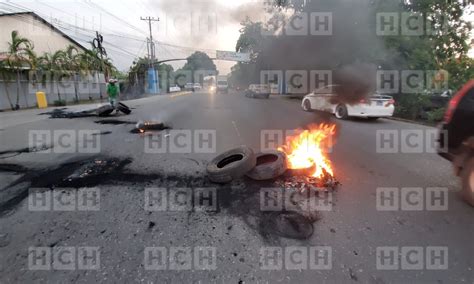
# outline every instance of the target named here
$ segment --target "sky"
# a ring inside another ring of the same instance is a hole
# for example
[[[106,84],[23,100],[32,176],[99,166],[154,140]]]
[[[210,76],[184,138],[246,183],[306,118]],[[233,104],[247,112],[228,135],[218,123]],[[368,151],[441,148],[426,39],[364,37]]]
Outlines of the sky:
[[[225,50],[234,51],[239,34],[240,22],[247,17],[254,21],[265,19],[264,6],[264,0],[99,0],[61,0],[57,1],[45,0],[0,0],[0,9],[8,12],[33,11],[52,23],[73,38],[88,48],[97,30],[103,35],[105,49],[119,70],[127,71],[135,59],[147,56],[147,47],[146,40],[149,35],[149,29],[148,22],[141,20],[142,17],[152,17],[160,20],[152,22],[153,39],[156,43],[156,55],[159,60],[179,58],[185,58],[197,50],[205,52],[211,57],[215,57],[216,50]],[[220,74],[228,74],[234,62],[215,60]],[[170,63],[176,69],[182,66],[186,61],[179,61]],[[467,20],[474,21],[474,14],[466,16]],[[474,48],[470,55],[474,57]]]
[[[235,51],[235,47],[239,34],[240,24],[247,16],[254,20],[259,20],[263,14],[263,1],[247,0],[136,0],[103,0],[99,1],[85,0],[62,0],[58,1],[18,0],[11,1],[1,0],[0,8],[12,12],[33,11],[52,23],[73,38],[88,48],[89,43],[95,36],[95,31],[99,31],[103,36],[105,49],[119,70],[127,72],[134,59],[147,56],[147,47],[146,40],[149,36],[149,23],[140,19],[146,17],[152,17],[160,21],[152,21],[152,32],[153,38],[156,43],[156,55],[159,60],[179,58],[185,58],[197,50],[205,52],[211,57],[215,57],[216,50],[222,50]],[[235,62],[215,60],[220,74],[227,74]],[[181,67],[186,61],[178,61],[171,64],[176,68]]]

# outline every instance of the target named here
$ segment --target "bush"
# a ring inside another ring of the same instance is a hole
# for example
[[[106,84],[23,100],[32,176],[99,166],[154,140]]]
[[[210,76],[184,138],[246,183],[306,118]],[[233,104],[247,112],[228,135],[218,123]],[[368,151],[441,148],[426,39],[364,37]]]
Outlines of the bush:
[[[54,106],[66,106],[66,101],[64,100],[55,100],[53,103]]]
[[[446,110],[443,106],[443,108],[438,108],[428,112],[427,111],[428,121],[433,122],[438,122],[442,121]]]

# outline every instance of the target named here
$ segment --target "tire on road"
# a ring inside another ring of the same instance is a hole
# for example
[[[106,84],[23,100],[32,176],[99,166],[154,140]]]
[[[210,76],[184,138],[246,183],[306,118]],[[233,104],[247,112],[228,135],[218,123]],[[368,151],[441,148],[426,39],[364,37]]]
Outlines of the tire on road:
[[[101,117],[110,115],[113,111],[114,109],[111,105],[107,104],[100,107],[96,110],[98,116],[102,116]]]
[[[303,110],[309,112],[311,111],[311,104],[309,100],[307,99],[303,101]]]
[[[335,114],[336,118],[341,119],[347,119],[348,117],[347,107],[345,105],[341,104],[336,107]]]
[[[255,180],[266,180],[273,179],[283,174],[287,169],[287,161],[286,156],[283,152],[277,151],[265,151],[267,152],[258,153],[256,156],[256,166],[249,172],[245,175],[248,177]]]
[[[474,206],[474,155],[471,155],[466,161],[461,172],[462,188],[461,194],[464,200],[472,206]]]
[[[233,180],[241,177],[254,168],[256,164],[256,157],[252,149],[246,146],[242,146],[237,148],[229,150],[219,155],[212,160],[207,166],[207,171],[209,179],[213,182],[218,183],[227,183]]]
[[[375,121],[379,119],[379,117],[368,117],[366,118],[370,121]]]
[[[119,102],[117,108],[120,111],[127,115],[129,115],[131,113],[131,109],[127,106],[124,104]]]

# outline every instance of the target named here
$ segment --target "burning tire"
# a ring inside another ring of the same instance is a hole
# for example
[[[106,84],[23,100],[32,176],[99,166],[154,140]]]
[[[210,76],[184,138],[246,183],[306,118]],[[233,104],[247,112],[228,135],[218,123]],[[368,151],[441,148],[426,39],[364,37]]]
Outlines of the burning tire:
[[[348,112],[346,106],[341,104],[336,107],[335,114],[336,118],[341,119],[347,119],[348,117]]]
[[[249,172],[245,175],[248,177],[255,180],[266,180],[273,179],[283,174],[287,169],[287,164],[286,155],[279,151],[268,151],[256,155],[256,166]]]
[[[256,164],[256,157],[252,149],[245,146],[241,146],[241,147],[230,150],[223,153],[214,158],[207,166],[207,171],[209,178],[212,182],[219,183],[228,183],[234,179],[239,178],[243,176],[248,172],[254,168]]]
[[[462,184],[462,190],[461,194],[464,200],[472,206],[474,206],[474,156],[471,156],[466,162],[464,166],[463,167],[461,174]]]
[[[120,111],[127,115],[129,115],[131,113],[131,109],[127,106],[124,104],[119,102],[117,108]]]

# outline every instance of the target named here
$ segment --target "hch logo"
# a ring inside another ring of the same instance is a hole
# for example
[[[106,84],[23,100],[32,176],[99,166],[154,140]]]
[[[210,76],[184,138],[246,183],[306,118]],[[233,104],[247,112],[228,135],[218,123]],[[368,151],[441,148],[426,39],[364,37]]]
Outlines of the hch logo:
[[[302,193],[292,190],[287,190],[283,188],[262,188],[260,191],[260,211],[273,211],[280,212],[286,210],[291,210],[297,204],[303,211],[331,211],[332,209],[333,199],[332,192],[320,192],[309,190]]]
[[[217,193],[216,188],[197,188],[193,189],[189,188],[176,188],[172,189],[162,188],[145,188],[145,199],[144,209],[147,211],[208,211],[217,212]]]
[[[410,246],[400,247],[394,246],[392,247],[388,246],[386,247],[377,247],[376,252],[376,268],[379,270],[420,270],[424,269],[431,270],[448,270],[448,248],[440,246],[431,246],[424,248],[425,247]]]
[[[28,252],[28,269],[31,270],[96,270],[100,269],[100,252],[99,247],[43,247],[29,247]]]
[[[332,248],[328,246],[303,247],[299,246],[291,246],[287,247],[262,247],[260,250],[260,269],[265,270],[282,270],[283,268],[287,270],[328,270],[332,269]]]
[[[56,130],[52,131],[48,130],[29,130],[29,147],[41,149],[46,145],[54,145],[54,153],[100,153],[100,130]],[[44,153],[51,153],[52,149],[47,149],[41,152]]]
[[[29,190],[28,203],[28,209],[31,211],[100,211],[100,188],[82,188],[78,189],[70,188],[56,188],[52,190],[44,188],[32,188]]]
[[[169,247],[171,248],[163,247],[146,247],[144,251],[144,265],[146,270],[217,270],[217,249],[214,247]]]
[[[167,135],[149,135],[144,140],[144,152],[148,154],[178,153],[184,154],[189,153],[216,153],[216,130],[170,130]]]
[[[422,210],[431,211],[448,211],[448,189],[440,187],[432,187],[424,189],[420,187],[406,188],[377,188],[376,193],[376,209],[379,211],[424,211]]]

